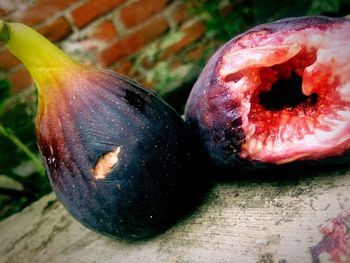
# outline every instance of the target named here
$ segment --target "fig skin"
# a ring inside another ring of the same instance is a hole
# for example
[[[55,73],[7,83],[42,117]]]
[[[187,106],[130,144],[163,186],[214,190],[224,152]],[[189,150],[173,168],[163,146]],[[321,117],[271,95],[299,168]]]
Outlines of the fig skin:
[[[84,225],[100,233],[126,239],[137,239],[149,237],[163,230],[191,210],[203,195],[206,182],[205,173],[198,170],[194,174],[193,167],[200,167],[201,157],[193,137],[177,113],[152,92],[144,89],[136,83],[114,73],[97,71],[93,74],[89,72],[89,81],[88,93],[71,107],[64,102],[65,98],[56,97],[58,107],[52,107],[52,113],[47,109],[47,117],[41,117],[37,125],[37,137],[48,176],[54,192],[70,213]],[[114,151],[118,160],[107,175],[94,175],[94,169],[103,156]],[[52,120],[61,122],[64,128],[60,136]],[[69,117],[65,118],[68,112]]]
[[[114,238],[132,240],[150,237],[164,230],[192,210],[201,199],[209,182],[205,168],[205,157],[201,153],[196,141],[180,116],[156,94],[137,83],[116,73],[83,65],[73,60],[36,32],[24,25],[1,22],[0,27],[0,39],[5,40],[10,51],[20,59],[32,75],[38,89],[38,109],[36,121],[37,140],[48,178],[56,195],[70,213],[83,225],[93,230]]]
[[[276,46],[284,52],[293,52],[294,43],[290,43],[288,47],[283,46],[283,38],[287,38],[300,32],[307,32],[313,29],[324,32],[340,27],[344,28],[350,27],[350,20],[345,18],[331,18],[319,16],[309,17],[289,18],[257,26],[246,32],[233,38],[214,53],[200,75],[191,92],[186,105],[185,114],[185,121],[198,137],[211,159],[218,167],[230,169],[265,169],[276,165],[289,167],[289,164],[321,163],[320,159],[331,164],[335,163],[334,156],[348,156],[347,152],[350,147],[350,141],[347,135],[350,131],[349,97],[342,105],[347,111],[347,116],[342,116],[344,125],[341,132],[343,137],[338,139],[339,143],[333,138],[335,146],[322,149],[324,142],[317,143],[307,150],[300,149],[302,145],[296,140],[291,143],[288,149],[281,147],[270,155],[264,141],[258,148],[256,155],[246,153],[244,149],[249,147],[247,133],[244,124],[249,123],[251,115],[246,114],[245,120],[240,112],[241,100],[248,96],[244,92],[239,100],[239,95],[231,83],[237,83],[246,76],[254,73],[256,69],[260,70],[281,65],[286,62],[262,61],[256,58],[262,54],[251,53],[253,62],[249,61],[250,57],[245,56],[243,51],[241,57],[226,55],[237,50],[245,51],[255,47],[259,53],[259,42],[266,41],[266,53],[262,55],[268,58],[267,52],[279,52]],[[307,81],[318,79],[314,75],[308,79],[304,78],[304,72],[296,74],[302,78],[302,91],[307,97]],[[318,92],[315,105],[310,106],[306,105],[311,99],[307,98],[303,105],[297,106],[299,110],[315,107],[322,102]],[[344,63],[346,65],[350,63],[349,52],[349,47],[345,46],[346,50],[336,46],[336,53],[344,54],[348,62]],[[308,58],[311,62],[301,69],[304,70],[317,59],[318,53],[310,51],[308,46],[306,54],[313,58]],[[344,86],[348,84],[350,75],[347,71],[342,77],[346,79]],[[273,118],[265,120],[265,130],[273,129],[268,124]],[[273,117],[278,119],[279,110],[270,110],[271,113],[278,113]],[[286,106],[284,110],[293,110],[293,106]],[[347,32],[344,37],[350,41],[350,36]],[[297,42],[296,46],[302,50],[302,45]],[[322,75],[320,73],[320,82],[328,79],[321,79]],[[331,118],[339,118],[335,113]],[[240,64],[239,59],[247,61]],[[334,128],[330,125],[325,130]],[[291,54],[291,59],[297,55]],[[252,63],[251,67],[245,64]],[[304,118],[298,116],[298,120]],[[280,130],[286,126],[280,126]],[[313,134],[312,130],[307,134]],[[345,87],[344,93],[348,92]],[[253,104],[257,102],[249,101]],[[303,116],[308,116],[308,112]],[[276,35],[276,39],[272,39]]]

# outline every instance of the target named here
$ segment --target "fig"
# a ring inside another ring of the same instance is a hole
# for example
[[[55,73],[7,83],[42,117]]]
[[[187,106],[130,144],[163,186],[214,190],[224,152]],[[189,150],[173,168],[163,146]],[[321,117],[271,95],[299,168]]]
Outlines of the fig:
[[[347,153],[350,146],[350,20],[345,18],[332,18],[316,16],[310,17],[288,18],[257,26],[225,43],[210,59],[193,87],[186,105],[185,116],[186,122],[197,135],[206,150],[216,165],[224,168],[240,167],[250,164],[277,166],[310,161],[326,160]]]
[[[191,173],[191,167],[201,167],[203,162],[194,138],[181,117],[155,93],[144,88],[134,81],[110,71],[96,68],[77,62],[34,30],[22,24],[0,22],[0,39],[5,41],[10,51],[23,62],[34,80],[38,91],[38,110],[36,120],[36,135],[41,156],[51,185],[58,198],[72,215],[81,223],[87,227],[105,235],[122,239],[137,239],[149,237],[165,229],[192,209],[202,195],[205,184],[204,173]]]

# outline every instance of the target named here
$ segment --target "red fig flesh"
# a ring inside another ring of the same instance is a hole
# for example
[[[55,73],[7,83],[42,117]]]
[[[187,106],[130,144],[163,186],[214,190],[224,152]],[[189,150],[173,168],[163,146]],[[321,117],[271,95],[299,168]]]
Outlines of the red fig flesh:
[[[319,227],[319,229],[323,236],[323,239],[316,245],[310,248],[312,258],[312,262],[324,262],[343,263],[350,262],[350,230],[349,226],[350,220],[350,211],[344,211],[336,217],[328,220]],[[322,258],[325,259],[325,257],[330,260],[322,260]]]
[[[298,160],[314,160],[342,154],[350,148],[350,20],[344,18],[303,17],[282,20],[258,26],[234,38],[218,50],[209,61],[193,88],[186,106],[186,121],[199,136],[212,159],[220,166],[232,166],[238,161],[243,160],[277,164],[289,163]]]

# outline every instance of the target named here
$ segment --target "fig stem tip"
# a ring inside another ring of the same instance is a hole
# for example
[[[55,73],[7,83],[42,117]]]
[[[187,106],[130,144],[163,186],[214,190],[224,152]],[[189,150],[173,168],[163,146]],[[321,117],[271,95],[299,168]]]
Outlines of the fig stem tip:
[[[0,20],[0,41],[8,41],[10,37],[10,32],[8,24],[6,23],[2,20]]]

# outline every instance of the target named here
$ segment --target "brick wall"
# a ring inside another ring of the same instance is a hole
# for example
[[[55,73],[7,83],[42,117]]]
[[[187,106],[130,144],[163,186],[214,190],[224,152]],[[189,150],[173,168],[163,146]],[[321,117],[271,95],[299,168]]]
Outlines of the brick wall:
[[[0,0],[0,16],[2,20],[21,22],[36,29],[68,53],[82,62],[108,68],[135,79],[147,87],[155,88],[162,93],[177,87],[198,73],[198,62],[208,44],[204,37],[204,24],[196,18],[190,16],[183,1],[156,0],[19,0]],[[2,45],[0,51],[0,70],[12,81],[12,94],[15,94],[31,85],[32,81],[28,73],[16,58],[11,55]]]

